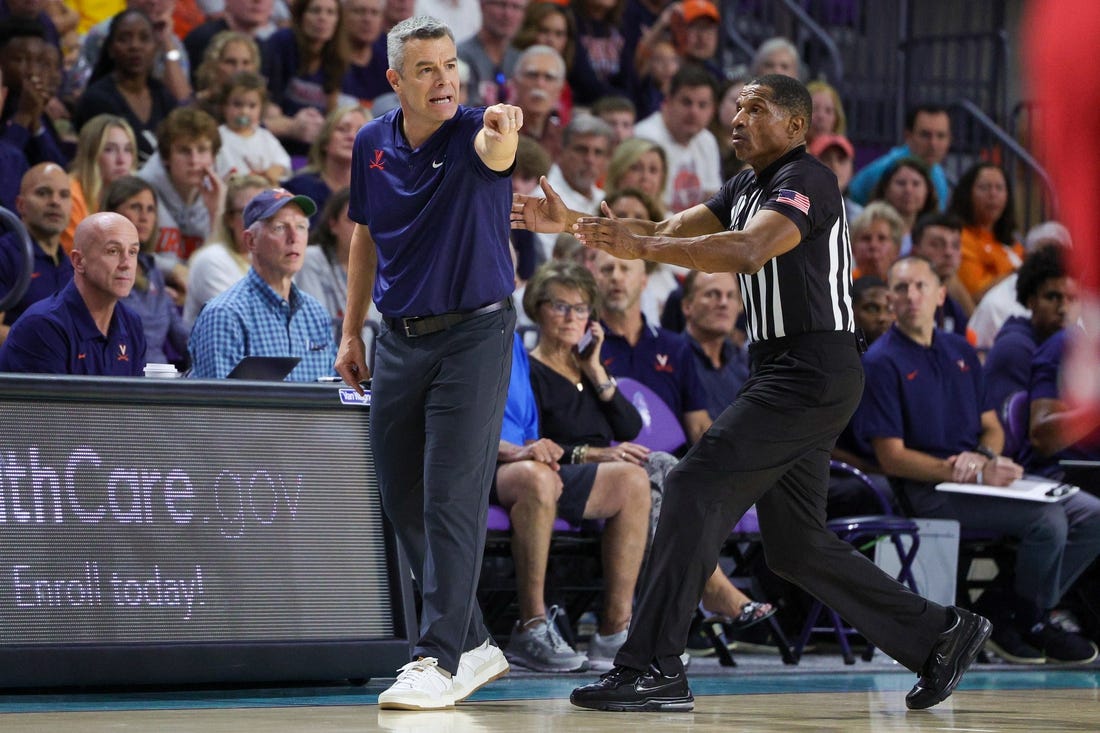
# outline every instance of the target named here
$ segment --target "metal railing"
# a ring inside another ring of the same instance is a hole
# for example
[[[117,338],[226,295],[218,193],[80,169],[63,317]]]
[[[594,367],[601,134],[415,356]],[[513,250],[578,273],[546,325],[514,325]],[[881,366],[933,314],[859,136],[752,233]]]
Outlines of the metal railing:
[[[952,151],[943,165],[952,184],[967,168],[980,161],[993,162],[1003,169],[1013,191],[1022,234],[1033,225],[1057,216],[1057,198],[1048,172],[1025,147],[970,99],[957,99],[950,107],[953,131]]]
[[[792,17],[796,19],[804,37],[800,45],[805,51],[804,63],[812,70],[816,70],[816,76],[838,87],[843,87],[844,67],[840,52],[836,43],[823,27],[816,22],[796,0],[781,0]],[[823,61],[817,61],[818,52],[823,52]]]
[[[824,78],[840,90],[848,120],[848,134],[859,150],[857,165],[863,164],[901,141],[907,105],[919,102],[941,103],[951,109],[954,140],[945,168],[952,183],[971,164],[986,159],[1004,167],[1017,198],[1020,223],[1025,227],[1055,215],[1056,203],[1048,175],[1028,150],[1035,134],[1036,110],[1023,103],[1010,111],[1008,100],[1009,34],[1005,27],[1006,11],[1002,0],[969,0],[963,3],[941,0],[726,0],[722,1],[723,62],[749,64],[756,47],[769,36],[785,36],[804,52],[804,65],[811,78]]]
[[[765,0],[727,0],[721,3],[721,63],[728,72],[739,66],[748,68],[758,46],[770,37],[783,36],[803,51],[803,64],[810,78],[823,78],[835,85],[842,84],[845,64],[837,44],[830,34],[804,7],[800,0]]]

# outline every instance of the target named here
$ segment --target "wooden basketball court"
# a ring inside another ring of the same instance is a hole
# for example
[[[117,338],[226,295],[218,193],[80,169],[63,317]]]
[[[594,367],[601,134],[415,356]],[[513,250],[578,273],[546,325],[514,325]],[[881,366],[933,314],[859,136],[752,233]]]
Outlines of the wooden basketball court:
[[[555,733],[646,731],[836,731],[845,733],[903,731],[1097,731],[1100,726],[1100,668],[1026,670],[984,665],[969,672],[960,690],[940,706],[927,711],[906,711],[903,696],[915,679],[910,673],[874,663],[823,670],[755,673],[747,664],[732,670],[698,664],[691,677],[696,703],[695,713],[598,713],[573,708],[566,699],[574,686],[594,678],[591,674],[566,676],[514,674],[482,690],[452,711],[417,713],[378,710],[377,695],[389,682],[380,679],[360,688],[340,685],[300,688],[25,693],[0,695],[0,728],[7,733],[18,731],[153,731],[256,732],[319,731],[324,732],[407,731],[478,733],[485,731],[535,731]]]

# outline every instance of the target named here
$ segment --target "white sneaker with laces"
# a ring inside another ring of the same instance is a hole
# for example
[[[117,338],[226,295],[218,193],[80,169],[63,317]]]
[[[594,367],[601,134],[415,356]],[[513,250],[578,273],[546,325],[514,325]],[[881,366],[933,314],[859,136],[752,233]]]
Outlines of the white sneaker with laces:
[[[460,658],[457,672],[453,679],[453,695],[456,703],[466,699],[481,687],[508,674],[510,667],[502,651],[488,639],[480,645],[463,653]]]
[[[394,684],[379,695],[379,709],[418,710],[427,710],[453,707],[455,701],[452,678],[439,668],[437,658],[427,657],[410,662],[401,668]]]

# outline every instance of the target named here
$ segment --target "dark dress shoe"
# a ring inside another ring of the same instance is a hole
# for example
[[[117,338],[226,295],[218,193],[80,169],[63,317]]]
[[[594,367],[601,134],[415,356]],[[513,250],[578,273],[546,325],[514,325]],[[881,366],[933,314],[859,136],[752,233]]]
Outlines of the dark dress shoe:
[[[933,706],[949,697],[992,632],[992,624],[986,618],[954,606],[950,610],[954,614],[955,623],[937,639],[921,671],[918,681],[906,697],[906,704],[909,709],[925,709]]]
[[[694,699],[687,682],[686,676],[682,670],[671,676],[664,674],[653,665],[645,672],[622,666],[615,666],[596,682],[574,689],[569,701],[576,706],[589,709],[609,711],[646,711],[691,712],[694,707]]]

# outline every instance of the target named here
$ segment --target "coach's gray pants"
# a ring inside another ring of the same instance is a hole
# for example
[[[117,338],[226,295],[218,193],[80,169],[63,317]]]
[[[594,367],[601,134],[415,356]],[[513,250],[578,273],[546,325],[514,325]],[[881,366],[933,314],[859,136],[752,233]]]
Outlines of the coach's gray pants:
[[[442,668],[455,674],[461,654],[490,638],[475,600],[485,540],[488,495],[496,461],[503,412],[509,381],[515,313],[512,307],[472,318],[435,334],[411,338],[383,326],[378,340],[372,384],[371,427],[372,449],[379,480],[383,508],[412,567],[423,599],[418,640],[411,657],[437,657]]]

